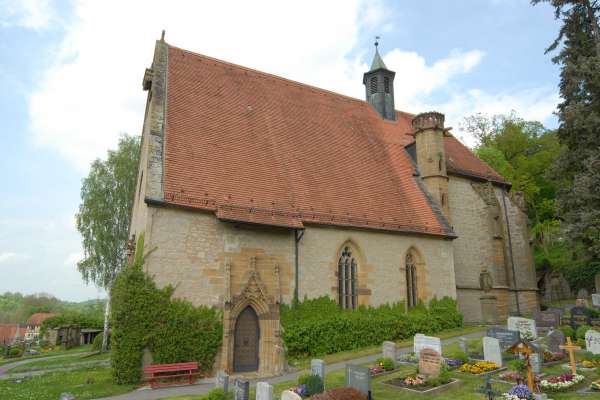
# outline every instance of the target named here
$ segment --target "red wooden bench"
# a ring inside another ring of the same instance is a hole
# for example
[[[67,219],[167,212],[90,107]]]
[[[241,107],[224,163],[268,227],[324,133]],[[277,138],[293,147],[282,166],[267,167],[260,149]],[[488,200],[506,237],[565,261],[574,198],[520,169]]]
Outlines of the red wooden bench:
[[[149,365],[144,367],[144,375],[145,373],[152,389],[153,388],[171,385],[176,385],[184,383],[190,384],[194,384],[194,377],[200,375],[197,362],[184,362],[186,363],[163,364]]]

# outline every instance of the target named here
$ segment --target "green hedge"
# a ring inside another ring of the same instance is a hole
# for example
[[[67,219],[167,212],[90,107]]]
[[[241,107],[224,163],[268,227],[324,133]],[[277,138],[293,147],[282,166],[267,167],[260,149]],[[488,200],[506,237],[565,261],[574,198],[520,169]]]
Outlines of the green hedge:
[[[103,329],[104,324],[102,315],[88,315],[76,312],[69,312],[67,313],[48,318],[42,322],[40,330],[40,335],[43,336],[48,328],[55,328],[68,325],[77,325],[82,328],[95,329]]]
[[[205,371],[211,370],[222,339],[222,317],[218,311],[204,307],[195,307],[186,301],[171,299],[174,290],[170,285],[162,289],[157,288],[153,279],[142,270],[143,258],[141,254],[143,247],[143,234],[138,242],[134,264],[126,268],[118,275],[111,292],[112,309],[111,316],[111,354],[113,375],[117,383],[138,383],[142,376],[141,366],[144,349],[150,349],[154,363],[173,363],[187,361],[198,361],[200,368]]]
[[[341,310],[336,302],[327,297],[322,297],[317,299],[306,300],[293,306],[281,305],[281,322],[284,330],[283,339],[289,356],[294,357],[311,356],[327,354],[381,344],[384,340],[399,340],[411,337],[417,333],[432,334],[442,330],[462,326],[463,316],[458,312],[456,302],[451,298],[433,299],[428,306],[420,305],[407,313],[403,303],[382,306],[375,308],[361,307],[357,310]]]

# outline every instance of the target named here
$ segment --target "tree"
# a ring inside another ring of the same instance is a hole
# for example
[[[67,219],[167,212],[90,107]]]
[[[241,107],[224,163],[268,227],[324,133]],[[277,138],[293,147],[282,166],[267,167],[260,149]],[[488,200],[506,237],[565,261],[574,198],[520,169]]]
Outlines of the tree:
[[[554,174],[561,182],[561,189],[558,193],[558,204],[567,237],[574,243],[583,243],[588,256],[600,260],[600,219],[597,214],[600,207],[600,199],[597,195],[599,182],[598,171],[600,167],[600,30],[598,25],[600,10],[600,2],[593,0],[533,0],[532,3],[548,2],[555,10],[555,17],[561,20],[562,26],[558,36],[545,52],[559,51],[552,59],[561,68],[559,89],[563,100],[558,107],[559,126],[558,135],[560,141],[567,149],[554,165]]]
[[[92,164],[89,174],[83,181],[81,191],[81,203],[76,217],[77,227],[83,238],[84,259],[78,263],[78,269],[86,282],[92,282],[106,290],[107,298],[105,305],[103,351],[107,350],[111,287],[117,274],[126,263],[126,246],[132,206],[135,192],[139,155],[139,138],[125,135],[120,140],[116,151],[109,150],[106,162],[96,159]]]

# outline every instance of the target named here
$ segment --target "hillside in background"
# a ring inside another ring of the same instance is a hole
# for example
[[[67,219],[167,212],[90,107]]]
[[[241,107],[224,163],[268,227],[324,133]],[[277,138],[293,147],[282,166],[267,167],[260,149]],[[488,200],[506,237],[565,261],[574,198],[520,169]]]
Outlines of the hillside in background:
[[[0,295],[0,323],[12,323],[25,322],[31,314],[39,312],[44,312],[92,315],[102,315],[105,301],[104,299],[92,299],[80,302],[70,302],[61,300],[47,293],[40,293],[29,295],[23,295],[17,292],[7,292]]]

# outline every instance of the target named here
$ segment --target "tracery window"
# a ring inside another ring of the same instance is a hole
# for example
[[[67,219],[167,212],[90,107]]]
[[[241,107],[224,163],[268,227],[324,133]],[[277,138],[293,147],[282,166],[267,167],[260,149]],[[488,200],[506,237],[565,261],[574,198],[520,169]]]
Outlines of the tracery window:
[[[340,256],[338,262],[338,299],[340,306],[345,309],[356,309],[358,304],[357,297],[357,262],[349,247],[345,247]]]
[[[405,266],[406,270],[407,300],[407,307],[411,308],[417,305],[418,301],[417,284],[417,270],[415,261],[413,256],[410,252],[406,255]]]

